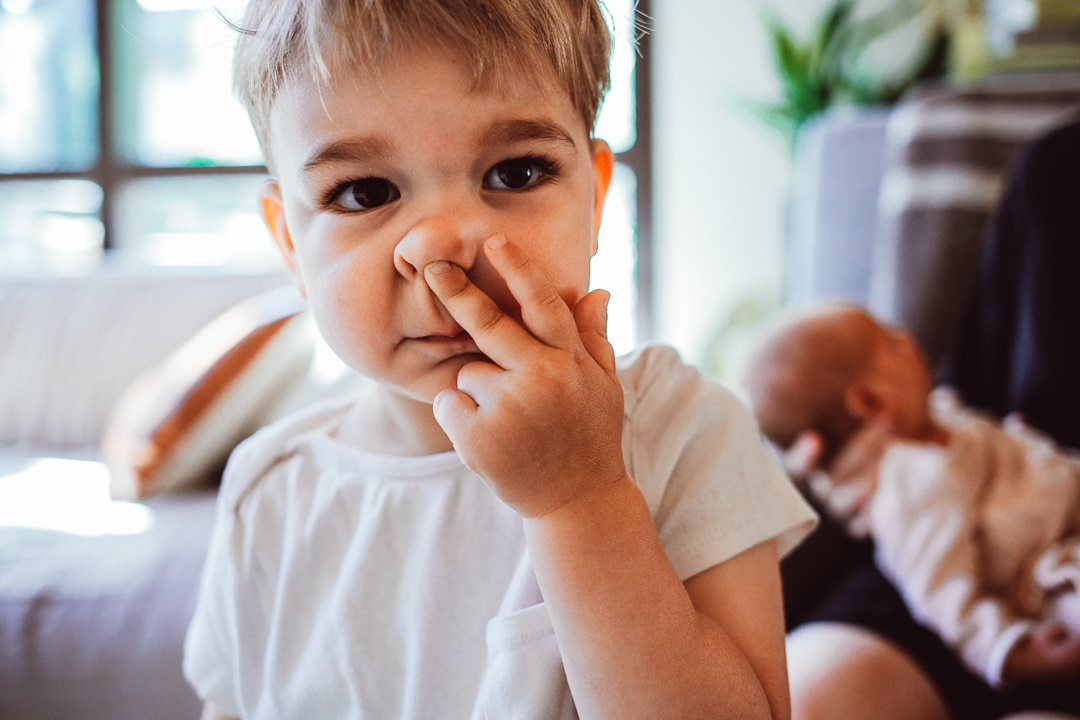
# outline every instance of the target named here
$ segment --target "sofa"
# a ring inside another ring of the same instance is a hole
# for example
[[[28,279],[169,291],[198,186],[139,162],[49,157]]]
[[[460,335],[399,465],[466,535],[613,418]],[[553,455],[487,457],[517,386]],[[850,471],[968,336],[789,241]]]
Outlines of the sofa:
[[[0,572],[0,718],[7,720],[188,720],[199,716],[200,703],[181,675],[182,646],[213,521],[217,479],[230,447],[259,426],[301,405],[347,390],[358,379],[326,358],[299,296],[282,272],[246,273],[191,269],[169,271],[130,267],[111,259],[92,271],[75,274],[40,272],[0,275]]]

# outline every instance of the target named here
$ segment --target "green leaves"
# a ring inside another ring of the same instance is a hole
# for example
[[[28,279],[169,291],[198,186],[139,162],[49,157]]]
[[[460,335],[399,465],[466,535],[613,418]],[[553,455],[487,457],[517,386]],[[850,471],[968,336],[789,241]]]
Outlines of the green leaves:
[[[808,42],[801,42],[775,17],[766,18],[766,23],[773,59],[782,83],[782,99],[780,103],[751,108],[763,121],[781,131],[793,144],[799,129],[805,121],[827,108],[833,101],[842,79],[841,64],[837,62],[843,30],[849,21],[855,0],[838,0],[818,22]]]
[[[798,39],[773,15],[765,19],[773,61],[782,84],[782,99],[777,103],[753,103],[749,110],[764,123],[780,131],[793,149],[799,131],[805,122],[840,101],[864,104],[894,101],[913,80],[927,76],[926,60],[909,75],[898,82],[885,83],[860,72],[858,68],[859,56],[873,40],[916,17],[922,8],[921,0],[899,0],[882,11],[862,20],[854,19],[855,0],[836,0],[818,21],[807,39]]]

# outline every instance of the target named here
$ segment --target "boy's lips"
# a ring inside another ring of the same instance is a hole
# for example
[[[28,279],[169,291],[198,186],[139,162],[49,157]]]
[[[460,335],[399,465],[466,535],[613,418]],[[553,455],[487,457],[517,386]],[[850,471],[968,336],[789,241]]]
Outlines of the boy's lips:
[[[441,332],[431,334],[417,338],[424,341],[439,342],[471,341],[471,336],[462,329],[457,331]]]
[[[480,353],[479,349],[468,332],[461,328],[450,328],[444,330],[440,330],[427,335],[413,337],[413,341],[442,354],[444,353],[453,355],[469,353]]]

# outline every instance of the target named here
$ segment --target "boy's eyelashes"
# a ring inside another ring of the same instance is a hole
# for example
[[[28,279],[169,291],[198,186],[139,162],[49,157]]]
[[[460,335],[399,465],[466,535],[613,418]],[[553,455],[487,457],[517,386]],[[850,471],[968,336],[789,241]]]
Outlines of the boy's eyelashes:
[[[396,200],[400,197],[400,192],[397,187],[384,178],[374,177],[369,177],[350,181],[336,186],[322,199],[322,205],[349,212],[357,212],[374,209],[387,203]]]
[[[401,197],[401,192],[390,180],[380,177],[365,177],[336,184],[320,197],[320,206],[339,212],[354,213],[372,210],[397,200]],[[482,188],[490,190],[512,192],[528,191],[557,177],[560,170],[558,162],[549,159],[530,155],[501,161],[487,171],[482,180]]]
[[[488,171],[484,178],[483,184],[484,188],[499,190],[524,190],[551,179],[557,175],[558,168],[554,162],[537,156],[526,156],[506,160],[497,164]]]

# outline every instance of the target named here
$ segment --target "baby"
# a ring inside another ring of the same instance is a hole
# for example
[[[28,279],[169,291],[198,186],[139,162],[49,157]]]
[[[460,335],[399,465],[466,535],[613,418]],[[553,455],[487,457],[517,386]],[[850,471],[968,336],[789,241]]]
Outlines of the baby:
[[[860,307],[827,306],[787,319],[769,332],[749,361],[744,385],[765,436],[783,450],[809,437],[820,444],[823,468],[844,457],[861,456],[860,465],[824,488],[826,507],[843,509],[853,533],[873,536],[877,564],[899,589],[914,617],[933,629],[991,684],[1069,680],[1080,676],[1080,462],[1014,418],[1003,426],[962,407],[943,388],[932,392],[929,366],[909,333],[882,325]],[[866,440],[881,426],[889,429],[887,440],[875,447]]]
[[[361,718],[788,717],[789,709],[778,558],[812,527],[814,516],[769,454],[750,416],[730,394],[660,347],[617,359],[606,337],[606,292],[587,288],[613,153],[591,132],[608,79],[610,36],[596,0],[254,0],[242,24],[234,74],[273,175],[260,196],[263,218],[324,339],[350,367],[372,380],[365,394],[309,409],[264,429],[235,450],[222,481],[217,522],[185,650],[185,674],[205,702],[207,718]]]

